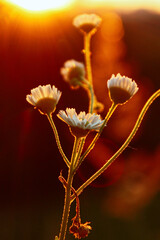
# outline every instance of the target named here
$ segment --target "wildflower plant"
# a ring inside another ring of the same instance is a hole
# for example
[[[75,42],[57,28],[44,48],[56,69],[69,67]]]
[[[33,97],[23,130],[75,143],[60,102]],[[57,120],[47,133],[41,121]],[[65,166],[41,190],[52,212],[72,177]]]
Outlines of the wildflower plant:
[[[84,54],[85,64],[79,62],[74,60],[68,60],[61,69],[60,71],[65,81],[70,85],[72,89],[76,89],[80,87],[84,88],[88,95],[89,101],[88,114],[82,110],[78,115],[75,109],[71,108],[67,108],[66,110],[60,110],[57,116],[69,126],[70,131],[74,138],[74,143],[70,161],[63,151],[60,141],[57,129],[52,117],[62,93],[54,86],[49,85],[44,86],[40,86],[32,90],[30,95],[27,95],[26,100],[41,112],[41,113],[46,115],[50,123],[53,130],[58,148],[62,157],[68,168],[68,176],[66,180],[63,176],[61,171],[59,178],[65,190],[64,206],[59,235],[55,236],[55,240],[66,240],[66,232],[68,228],[68,222],[71,204],[76,199],[76,215],[72,220],[72,224],[69,228],[70,233],[74,235],[74,237],[80,239],[88,236],[89,233],[92,229],[89,222],[81,223],[79,196],[87,186],[91,184],[95,179],[105,171],[126,148],[136,133],[147,110],[152,103],[160,94],[160,90],[157,91],[151,96],[142,109],[136,122],[131,132],[126,140],[123,144],[112,157],[85,182],[77,189],[74,189],[73,184],[74,177],[79,167],[93,148],[110,118],[118,106],[125,104],[137,93],[138,87],[135,81],[130,78],[117,74],[115,77],[114,73],[107,82],[108,91],[111,102],[111,106],[106,114],[106,117],[102,120],[100,115],[97,113],[103,111],[103,104],[98,101],[95,95],[92,78],[90,43],[92,35],[94,34],[102,21],[100,17],[94,14],[83,14],[74,18],[73,25],[83,34],[84,40],[84,48],[83,52]],[[87,149],[83,151],[86,138],[91,131],[96,131],[95,136]]]
[[[85,82],[85,68],[84,64],[74,60],[69,60],[64,63],[64,67],[60,69],[62,70],[60,71],[65,81],[69,83],[71,87],[71,88],[76,89],[83,85]]]

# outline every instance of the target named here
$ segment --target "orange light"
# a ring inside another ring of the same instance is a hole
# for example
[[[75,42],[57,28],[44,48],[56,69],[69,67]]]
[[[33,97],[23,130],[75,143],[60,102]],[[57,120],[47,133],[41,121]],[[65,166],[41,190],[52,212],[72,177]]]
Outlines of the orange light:
[[[85,6],[92,4],[92,6],[96,7],[97,6],[107,6],[112,7],[118,9],[128,10],[132,10],[140,8],[153,10],[160,11],[160,0],[141,0],[106,0],[83,0],[84,5],[87,5]]]
[[[27,10],[34,11],[40,11],[47,10],[64,8],[70,5],[73,1],[74,0],[41,0],[37,1],[29,0],[8,0],[9,3],[12,3]]]

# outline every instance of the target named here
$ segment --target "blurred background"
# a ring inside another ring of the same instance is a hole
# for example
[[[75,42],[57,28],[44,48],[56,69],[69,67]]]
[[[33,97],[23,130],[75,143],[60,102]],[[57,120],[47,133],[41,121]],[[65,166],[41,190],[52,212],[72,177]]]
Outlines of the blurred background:
[[[69,158],[71,154],[73,141],[67,126],[56,117],[59,110],[68,107],[74,107],[78,112],[82,110],[87,111],[88,101],[86,93],[82,89],[71,90],[60,74],[60,69],[66,60],[73,59],[83,62],[83,37],[72,24],[72,20],[76,15],[84,13],[96,13],[103,18],[101,26],[93,37],[91,47],[92,53],[93,79],[97,98],[106,106],[102,115],[103,119],[111,104],[108,95],[106,81],[110,78],[112,73],[116,74],[119,72],[135,79],[139,87],[138,93],[125,105],[118,108],[109,122],[95,148],[90,154],[80,168],[75,179],[74,186],[76,189],[109,158],[123,143],[129,134],[145,102],[160,86],[159,72],[160,66],[160,0],[150,1],[90,0],[50,1],[0,0],[0,7],[0,103],[0,221],[0,240],[52,240],[59,231],[63,206],[64,190],[58,179],[61,169],[66,178],[66,167],[57,149],[52,130],[46,117],[42,115],[26,102],[25,98],[32,88],[49,83],[54,85],[63,93],[53,118],[56,124],[64,151]],[[80,195],[82,222],[90,221],[93,229],[87,239],[91,240],[123,240],[127,239],[134,240],[160,240],[160,224],[159,220],[160,210],[160,113],[159,98],[151,106],[147,113],[137,134],[126,150],[110,168]],[[75,214],[75,203],[71,209],[71,219]],[[94,135],[90,134],[87,141],[86,146],[90,142]],[[67,240],[74,239],[68,233]]]

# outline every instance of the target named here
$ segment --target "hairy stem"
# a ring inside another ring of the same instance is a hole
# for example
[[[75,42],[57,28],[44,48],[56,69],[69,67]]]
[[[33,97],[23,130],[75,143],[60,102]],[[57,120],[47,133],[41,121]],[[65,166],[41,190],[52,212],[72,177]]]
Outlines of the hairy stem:
[[[76,173],[77,167],[79,163],[79,159],[83,149],[85,142],[86,137],[85,139],[85,137],[81,139],[78,153],[74,163],[74,175]]]
[[[53,130],[55,137],[56,141],[59,151],[61,154],[65,162],[68,167],[70,166],[70,163],[65,154],[63,151],[59,138],[59,137],[56,127],[52,118],[52,115],[50,114],[48,115],[47,116],[47,117]]]
[[[91,56],[90,48],[90,44],[91,34],[87,33],[89,34],[84,34],[84,47],[85,61],[87,74],[87,78],[89,83],[89,90],[88,90],[90,102],[89,103],[89,112],[92,113],[93,113],[93,109],[94,97],[94,92],[92,78],[92,74],[91,61],[90,54]]]
[[[141,111],[137,120],[133,128],[133,129],[127,139],[121,147],[106,163],[93,175],[76,191],[77,195],[80,195],[83,190],[90,184],[100,175],[109,167],[111,163],[113,163],[118,156],[124,151],[133,138],[137,131],[144,117],[146,112],[155,99],[160,96],[160,89],[154,93],[148,100]],[[74,200],[75,197],[73,196],[72,200]]]
[[[69,214],[71,202],[71,193],[73,178],[74,177],[73,170],[74,161],[76,156],[79,143],[79,141],[80,139],[75,137],[75,139],[72,154],[70,167],[68,171],[67,185],[65,189],[65,193],[64,208],[63,212],[61,225],[59,237],[59,240],[65,240],[66,233],[68,221]]]
[[[115,110],[117,106],[117,105],[113,103],[108,112],[101,127],[99,131],[96,135],[86,151],[85,152],[80,159],[75,169],[75,173],[76,172],[83,161],[89,153],[93,148],[96,142],[100,136],[106,124]]]

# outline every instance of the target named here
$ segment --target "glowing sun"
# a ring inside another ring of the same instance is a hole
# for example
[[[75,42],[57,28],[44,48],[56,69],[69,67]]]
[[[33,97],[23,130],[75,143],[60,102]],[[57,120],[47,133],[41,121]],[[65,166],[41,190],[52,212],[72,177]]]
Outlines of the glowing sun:
[[[73,0],[8,0],[8,2],[15,4],[16,4],[16,5],[28,10],[35,11],[40,11],[52,9],[56,9],[63,8],[67,6],[73,2]]]

